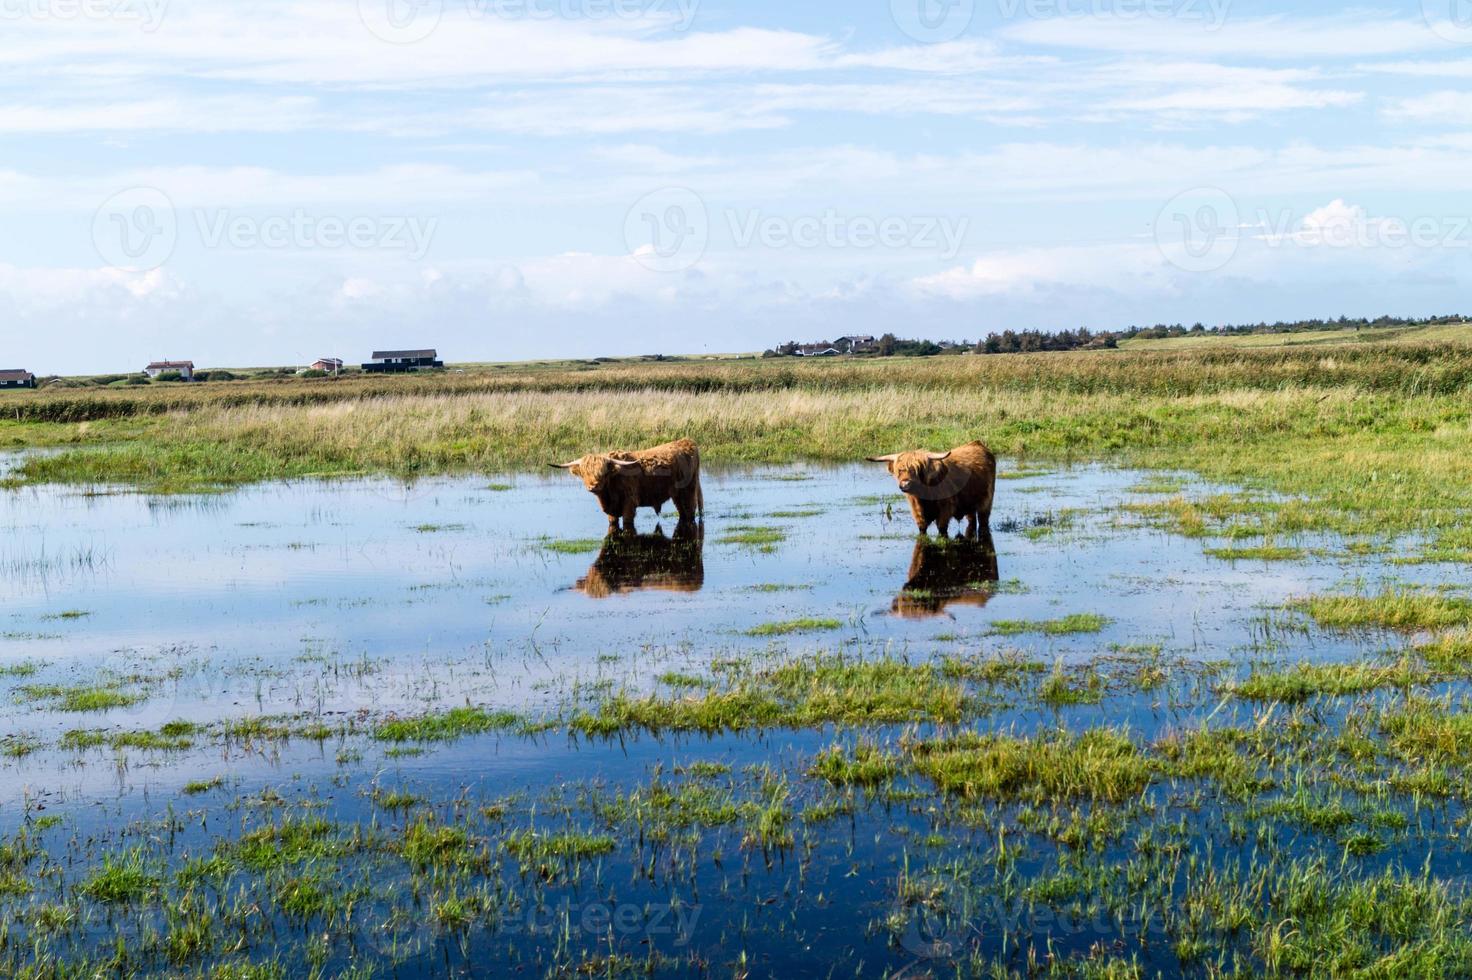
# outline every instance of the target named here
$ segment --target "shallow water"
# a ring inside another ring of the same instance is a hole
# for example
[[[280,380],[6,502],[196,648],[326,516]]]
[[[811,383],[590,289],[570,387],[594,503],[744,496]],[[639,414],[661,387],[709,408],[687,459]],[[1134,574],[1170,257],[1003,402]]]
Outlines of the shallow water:
[[[1277,610],[1292,596],[1404,576],[1376,558],[1326,552],[1300,561],[1231,563],[1204,556],[1201,543],[1145,528],[1123,511],[1143,473],[1089,466],[1000,481],[991,548],[920,544],[890,478],[879,466],[707,472],[703,536],[676,535],[672,516],[640,512],[638,540],[601,542],[605,520],[581,485],[566,476],[297,483],[176,499],[45,487],[0,495],[1,667],[35,663],[32,675],[0,678],[6,733],[35,738],[37,750],[0,765],[0,830],[11,833],[38,810],[66,816],[75,837],[131,841],[173,806],[229,824],[249,821],[219,800],[180,796],[185,781],[226,773],[237,801],[267,789],[342,820],[371,816],[374,787],[405,787],[432,801],[636,786],[652,772],[699,759],[799,772],[833,737],[819,732],[585,743],[560,734],[473,737],[404,758],[372,743],[345,754],[337,743],[295,740],[267,748],[212,745],[173,753],[72,752],[54,746],[67,729],[153,729],[175,718],[201,722],[270,715],[365,718],[473,703],[548,718],[593,692],[655,690],[664,672],[707,670],[714,658],[764,651],[846,650],[856,656],[1016,650],[1048,663],[1091,660],[1115,647],[1158,644],[1175,657],[1242,664],[1292,645],[1296,656],[1332,659],[1372,651],[1379,641],[1301,630]],[[399,976],[453,974],[495,959],[534,973],[559,952],[597,949],[607,926],[577,924],[573,943],[556,935],[593,906],[658,907],[684,886],[703,916],[686,937],[641,926],[613,931],[616,952],[694,957],[728,973],[731,944],[749,951],[752,975],[896,970],[937,957],[932,936],[892,942],[855,925],[886,914],[902,863],[939,856],[914,842],[932,827],[922,810],[877,806],[840,823],[804,854],[757,857],[730,841],[725,864],[699,853],[689,875],[641,876],[631,853],[609,855],[603,885],[537,897],[572,904],[544,923],[505,923],[459,945],[430,929],[413,937],[432,951],[400,957]],[[1075,709],[1070,717],[1155,731],[1197,723],[1215,704],[1170,705],[1143,694]],[[118,677],[147,694],[137,705],[80,715],[20,694],[23,685],[80,684]],[[1000,634],[995,624],[1083,613],[1108,617],[1102,630],[1074,635]],[[993,725],[1028,730],[1057,720],[1050,710],[1001,707]],[[1064,947],[1085,950],[1109,928],[1054,923],[1046,930]],[[212,840],[202,823],[188,823],[169,838],[181,852]],[[826,621],[790,635],[761,635],[760,626],[802,620]]]

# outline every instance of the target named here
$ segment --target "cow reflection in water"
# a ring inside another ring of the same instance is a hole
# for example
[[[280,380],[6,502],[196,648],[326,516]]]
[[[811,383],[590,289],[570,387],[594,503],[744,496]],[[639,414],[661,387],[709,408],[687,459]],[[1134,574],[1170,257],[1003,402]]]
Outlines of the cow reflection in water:
[[[703,528],[693,524],[681,524],[670,539],[658,527],[653,534],[638,535],[614,533],[607,538],[586,576],[578,581],[576,589],[593,598],[601,598],[642,590],[659,590],[679,592],[698,592],[704,583],[703,557]]]
[[[960,538],[948,540],[919,539],[915,545],[908,580],[892,604],[892,613],[905,618],[923,618],[945,614],[946,608],[954,603],[984,607],[994,594],[994,586],[999,580],[998,558],[990,533],[983,531],[978,539]]]

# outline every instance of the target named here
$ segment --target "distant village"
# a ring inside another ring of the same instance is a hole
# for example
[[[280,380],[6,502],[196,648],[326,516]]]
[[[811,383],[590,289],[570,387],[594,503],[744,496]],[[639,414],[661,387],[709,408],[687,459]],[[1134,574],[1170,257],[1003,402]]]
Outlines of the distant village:
[[[444,363],[434,349],[376,351],[356,368],[350,367],[339,357],[321,357],[308,366],[300,368],[268,368],[251,371],[198,370],[192,360],[165,359],[149,362],[139,373],[98,375],[84,381],[56,376],[40,378],[27,369],[0,369],[0,389],[91,386],[122,386],[169,382],[188,383],[289,376],[306,377],[335,377],[354,370],[372,374],[404,373],[444,368]]]

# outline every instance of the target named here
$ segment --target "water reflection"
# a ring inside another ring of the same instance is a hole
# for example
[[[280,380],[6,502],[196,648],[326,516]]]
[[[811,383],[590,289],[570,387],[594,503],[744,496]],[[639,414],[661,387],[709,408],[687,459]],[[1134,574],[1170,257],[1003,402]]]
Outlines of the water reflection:
[[[892,613],[905,618],[921,618],[942,615],[951,604],[984,607],[994,594],[994,585],[1000,579],[997,553],[990,532],[982,532],[978,539],[962,538],[936,540],[928,538],[917,539],[911,562],[908,579],[892,605]]]
[[[702,526],[681,524],[672,538],[667,538],[659,527],[653,534],[610,534],[586,575],[576,583],[576,589],[594,599],[643,590],[657,590],[679,592],[698,592],[704,583],[703,546],[704,531]]]

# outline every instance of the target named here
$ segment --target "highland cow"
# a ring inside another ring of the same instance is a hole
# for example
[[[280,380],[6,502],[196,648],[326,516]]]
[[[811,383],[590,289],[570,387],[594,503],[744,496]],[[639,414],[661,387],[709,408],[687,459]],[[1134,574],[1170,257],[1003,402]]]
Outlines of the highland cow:
[[[699,449],[692,440],[684,439],[643,451],[590,454],[572,462],[552,465],[570,471],[581,479],[589,491],[597,497],[601,508],[609,520],[609,532],[635,532],[635,511],[641,507],[653,508],[659,515],[664,504],[673,499],[681,526],[692,524],[703,511]]]
[[[926,534],[933,522],[942,538],[948,536],[951,521],[966,519],[966,536],[974,537],[988,527],[995,493],[996,463],[994,454],[979,440],[943,453],[921,450],[870,458],[870,462],[884,462],[897,481],[900,489],[908,497],[917,528],[921,534]]]

